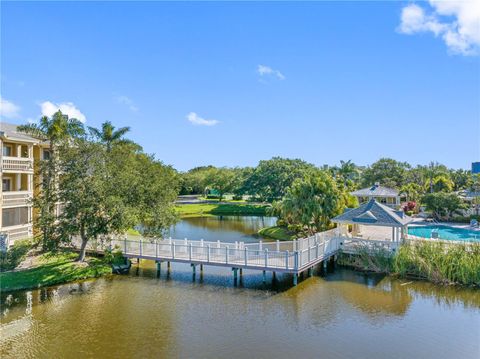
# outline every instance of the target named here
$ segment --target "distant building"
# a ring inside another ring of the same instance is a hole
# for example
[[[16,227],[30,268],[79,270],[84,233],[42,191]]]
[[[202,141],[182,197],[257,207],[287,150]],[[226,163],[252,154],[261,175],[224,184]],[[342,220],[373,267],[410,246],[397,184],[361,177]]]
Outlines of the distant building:
[[[480,172],[480,162],[473,162],[472,165],[471,170],[472,174],[479,174]]]
[[[350,194],[358,198],[360,204],[366,203],[373,199],[377,200],[378,202],[388,206],[392,208],[396,208],[400,206],[400,195],[398,191],[394,189],[381,186],[377,181],[373,186],[355,191]]]

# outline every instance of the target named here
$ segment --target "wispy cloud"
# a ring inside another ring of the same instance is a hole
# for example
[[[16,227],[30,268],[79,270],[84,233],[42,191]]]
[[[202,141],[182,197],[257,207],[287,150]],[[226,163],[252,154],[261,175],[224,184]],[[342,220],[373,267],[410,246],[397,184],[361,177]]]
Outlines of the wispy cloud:
[[[278,70],[277,70],[265,65],[258,65],[257,68],[257,72],[260,76],[264,77],[272,77],[276,78],[280,80],[284,80],[287,78]]]
[[[57,104],[49,101],[46,101],[40,104],[41,110],[42,115],[50,117],[59,110],[64,114],[68,115],[70,118],[74,118],[82,122],[86,122],[86,118],[84,114],[71,102],[65,102]]]
[[[212,119],[205,119],[201,117],[196,113],[195,112],[191,112],[186,116],[188,121],[194,125],[207,126],[213,126],[219,123],[219,121]]]
[[[20,107],[0,96],[0,114],[2,117],[9,118],[15,118],[19,117],[19,115]]]
[[[126,96],[120,95],[122,96],[116,96],[115,99],[118,103],[125,105],[133,112],[137,112],[139,110],[133,100]]]
[[[465,55],[475,55],[479,53],[480,43],[480,1],[476,0],[456,1],[429,0],[430,7],[420,6],[416,4],[409,4],[402,9],[401,18],[401,22],[397,30],[401,33],[410,35],[425,32],[430,32],[436,37],[441,37],[451,53]]]

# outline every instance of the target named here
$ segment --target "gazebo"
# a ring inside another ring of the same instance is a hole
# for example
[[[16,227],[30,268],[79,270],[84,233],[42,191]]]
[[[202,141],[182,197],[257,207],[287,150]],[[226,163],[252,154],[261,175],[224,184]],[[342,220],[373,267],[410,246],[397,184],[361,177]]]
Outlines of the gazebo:
[[[354,209],[348,209],[342,214],[332,219],[332,222],[337,223],[337,235],[349,236],[348,229],[348,225],[352,225],[352,230],[351,237],[372,240],[386,240],[399,243],[406,235],[408,228],[408,224],[414,220],[400,210],[395,210],[385,205],[378,202],[373,197],[370,201]],[[385,238],[390,235],[388,228],[391,228],[391,238]],[[362,228],[366,229],[364,234]],[[377,229],[369,227],[379,227]],[[364,235],[368,233],[368,238]]]

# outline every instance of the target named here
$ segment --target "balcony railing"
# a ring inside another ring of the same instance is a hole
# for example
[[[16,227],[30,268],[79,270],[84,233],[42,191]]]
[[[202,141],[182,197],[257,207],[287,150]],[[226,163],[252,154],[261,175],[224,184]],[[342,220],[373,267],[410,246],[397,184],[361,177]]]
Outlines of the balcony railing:
[[[9,237],[9,245],[12,245],[15,240],[17,239],[21,239],[31,237],[33,232],[33,229],[31,224],[21,224],[23,225],[18,225],[7,227],[3,227],[0,232],[7,233]]]
[[[19,172],[28,171],[33,171],[33,159],[29,158],[15,157],[10,157],[4,156],[2,159],[2,167],[3,171],[21,171]]]
[[[30,205],[33,197],[33,192],[29,191],[12,191],[10,192],[2,192],[2,207],[12,207],[25,206]]]

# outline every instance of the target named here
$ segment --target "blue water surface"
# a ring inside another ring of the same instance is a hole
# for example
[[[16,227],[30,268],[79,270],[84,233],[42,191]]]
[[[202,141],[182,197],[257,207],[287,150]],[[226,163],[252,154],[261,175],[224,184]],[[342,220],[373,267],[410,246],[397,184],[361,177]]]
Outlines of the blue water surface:
[[[459,228],[441,225],[429,225],[425,226],[415,226],[408,228],[408,234],[416,236],[426,238],[432,238],[432,231],[438,231],[438,239],[461,241],[467,241],[480,242],[480,230],[472,230],[463,228]]]

